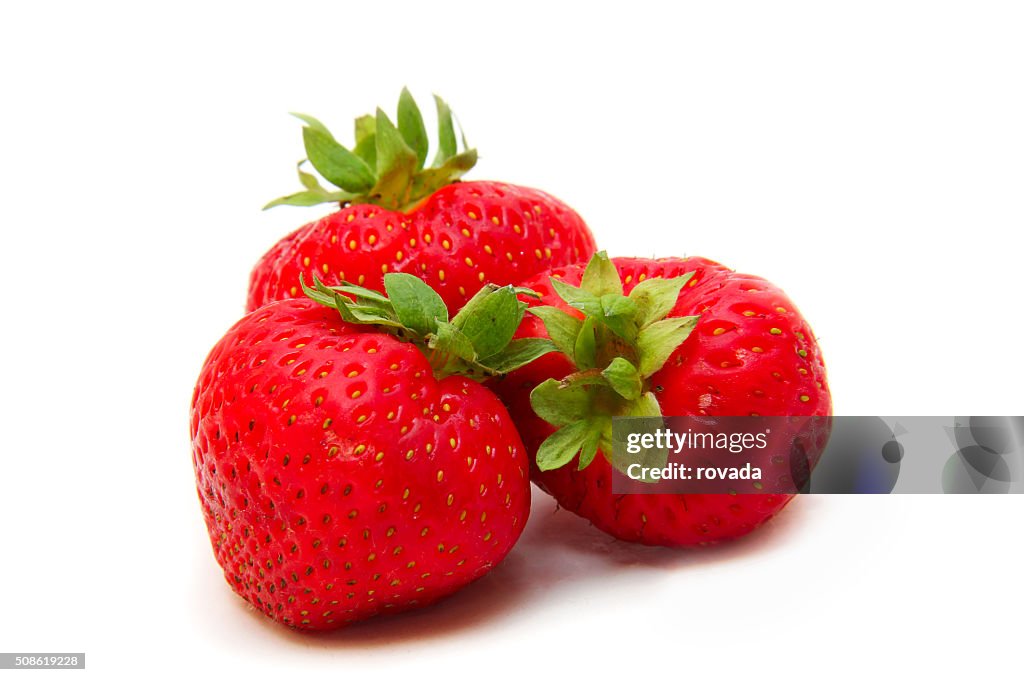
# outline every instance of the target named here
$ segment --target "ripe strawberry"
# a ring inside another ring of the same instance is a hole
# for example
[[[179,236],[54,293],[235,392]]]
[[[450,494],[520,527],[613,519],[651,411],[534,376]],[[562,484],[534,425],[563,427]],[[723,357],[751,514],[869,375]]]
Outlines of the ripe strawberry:
[[[452,309],[460,307],[485,282],[516,283],[550,268],[585,261],[595,252],[594,239],[582,219],[564,203],[541,191],[497,182],[456,182],[477,160],[476,150],[457,146],[451,111],[437,98],[439,150],[431,166],[425,169],[428,142],[420,112],[409,92],[403,89],[398,107],[397,128],[379,108],[374,117],[364,116],[356,121],[356,146],[350,151],[339,144],[324,125],[310,116],[298,115],[307,124],[303,133],[308,160],[323,178],[343,189],[336,191],[325,190],[311,174],[298,170],[305,190],[272,202],[267,207],[282,204],[308,206],[325,202],[341,202],[341,209],[304,226],[281,240],[262,257],[251,273],[247,310],[253,310],[270,301],[300,296],[299,275],[316,276],[331,284],[347,280],[379,291],[384,273],[397,272],[413,273],[429,283]]]
[[[490,391],[472,379],[512,369],[553,347],[540,339],[510,341],[526,309],[512,287],[485,287],[451,322],[440,298],[418,279],[408,274],[391,274],[383,281],[390,298],[355,286],[305,288],[309,298],[273,302],[243,317],[214,347],[203,366],[192,401],[191,430],[197,488],[216,557],[233,589],[272,619],[304,630],[331,629],[381,613],[425,606],[484,575],[509,552],[529,517],[529,468],[521,440],[505,408]]]
[[[519,329],[527,337],[548,334],[563,353],[545,356],[494,384],[515,419],[529,452],[537,459],[531,466],[534,481],[566,508],[620,539],[650,544],[675,546],[702,545],[747,534],[773,515],[793,497],[787,494],[645,494],[615,495],[612,491],[612,466],[602,452],[611,452],[611,417],[619,415],[646,416],[803,416],[831,414],[831,402],[820,352],[812,332],[791,301],[779,288],[760,278],[736,273],[713,261],[699,258],[657,260],[607,257],[600,252],[585,269],[581,265],[560,268],[527,284],[543,296]],[[578,463],[566,466],[580,453]]]

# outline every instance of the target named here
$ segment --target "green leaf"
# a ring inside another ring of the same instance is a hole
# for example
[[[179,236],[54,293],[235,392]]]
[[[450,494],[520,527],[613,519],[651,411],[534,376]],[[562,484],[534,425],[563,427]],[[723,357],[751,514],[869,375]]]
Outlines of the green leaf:
[[[629,294],[629,298],[635,302],[640,313],[636,320],[638,326],[642,328],[656,321],[663,319],[676,305],[681,289],[693,277],[693,272],[674,278],[651,278],[638,283]]]
[[[354,128],[355,126],[355,138],[357,146],[366,139],[375,135],[376,127],[376,118],[372,115],[366,114],[355,119]]]
[[[416,170],[417,160],[416,154],[406,143],[402,135],[382,110],[378,108],[376,115],[376,140],[377,182],[373,189],[373,193],[378,196],[381,203],[394,206],[404,206],[409,199],[411,188],[411,180]]]
[[[437,321],[448,322],[448,311],[441,297],[428,285],[418,277],[405,273],[389,273],[384,276],[385,290],[399,320],[408,328],[423,335],[434,333],[437,328]]]
[[[578,287],[566,283],[558,279],[550,278],[550,281],[556,293],[569,305],[590,315],[602,315],[603,311],[599,297]]]
[[[537,306],[528,308],[527,312],[536,315],[543,323],[551,340],[563,354],[574,360],[575,354],[575,344],[583,323],[580,319],[553,306]]]
[[[591,437],[588,421],[579,421],[561,428],[545,440],[538,449],[537,456],[537,465],[541,471],[556,469],[570,462]]]
[[[605,325],[621,338],[631,344],[635,342],[638,329],[635,319],[639,313],[635,302],[624,296],[612,293],[603,295],[601,299],[602,314]]]
[[[337,291],[355,296],[357,301],[363,300],[386,304],[389,303],[388,297],[378,291],[347,282],[345,282],[341,285],[329,288]]]
[[[589,316],[581,323],[581,328],[576,340],[572,356],[575,364],[577,368],[583,370],[592,368],[596,366],[596,349],[595,326],[594,318]]]
[[[264,210],[281,205],[287,205],[305,207],[316,205],[329,202],[339,202],[348,200],[352,195],[346,192],[340,190],[336,192],[316,191],[305,190],[275,199],[265,205],[262,210]]]
[[[307,190],[302,191],[273,200],[264,206],[264,210],[280,205],[309,206],[330,202],[340,202],[349,200],[355,196],[343,190],[329,191],[322,187],[315,176],[302,170],[302,165],[308,161],[304,159],[297,164],[297,172],[301,183]]]
[[[556,346],[547,339],[535,338],[523,338],[521,339],[513,339],[502,351],[481,360],[480,364],[497,373],[507,373],[526,365],[544,354],[557,350]]]
[[[365,161],[370,168],[376,168],[376,122],[374,117],[370,115],[365,115],[356,119],[355,124],[355,132],[356,144],[352,151]]]
[[[417,158],[417,168],[423,168],[428,150],[428,139],[421,113],[413,97],[407,88],[403,88],[399,99],[397,117],[398,128],[404,140],[415,153]]]
[[[413,193],[418,196],[427,196],[462,176],[477,163],[477,152],[473,149],[450,158],[438,167],[425,169],[417,173],[414,179]]]
[[[593,295],[599,297],[609,294],[616,294],[621,295],[623,291],[622,283],[613,263],[608,257],[606,252],[602,251],[597,253],[592,257],[585,270],[581,282],[581,288]]]
[[[602,437],[602,429],[592,421],[588,428],[587,437],[581,449],[578,465],[578,470],[582,470],[591,464],[595,457]]]
[[[513,286],[497,288],[483,296],[476,296],[462,308],[452,321],[472,342],[480,357],[488,357],[496,353],[508,344],[520,324],[526,305],[519,301]]]
[[[675,349],[679,347],[695,327],[698,317],[694,316],[670,318],[653,323],[640,331],[637,341],[637,349],[639,357],[638,369],[642,377],[647,378],[661,368]]]
[[[444,355],[453,356],[471,362],[475,362],[477,355],[474,349],[472,341],[463,334],[460,330],[450,323],[438,320],[437,325],[437,334],[430,339],[430,347]]]
[[[434,94],[438,124],[438,150],[433,162],[434,167],[442,164],[457,153],[457,145],[451,111],[447,104],[438,96]]]
[[[335,140],[333,136],[325,125],[317,119],[309,115],[295,112],[291,112],[291,115],[303,121],[309,127],[324,135],[332,140]]]
[[[616,392],[627,400],[634,400],[640,396],[643,388],[642,380],[635,366],[624,358],[616,357],[611,362],[601,373]]]
[[[364,192],[374,185],[374,174],[365,161],[340,145],[329,135],[314,127],[304,127],[303,138],[307,156],[314,167],[327,181],[349,192]]]
[[[588,417],[591,412],[592,398],[595,390],[583,384],[560,382],[554,379],[547,379],[532,390],[530,397],[531,407],[539,417],[556,426],[562,426]]]

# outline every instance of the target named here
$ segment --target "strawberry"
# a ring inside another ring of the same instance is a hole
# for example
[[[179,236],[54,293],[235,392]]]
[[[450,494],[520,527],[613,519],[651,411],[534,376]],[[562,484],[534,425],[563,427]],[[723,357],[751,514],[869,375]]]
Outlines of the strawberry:
[[[245,316],[217,343],[204,363],[191,404],[191,431],[197,488],[215,555],[233,589],[270,618],[302,630],[331,629],[378,614],[426,606],[485,574],[509,552],[528,518],[530,498],[528,464],[522,442],[505,408],[493,393],[475,380],[517,367],[554,347],[541,339],[511,340],[525,309],[513,287],[486,286],[450,322],[443,301],[420,280],[408,274],[389,274],[382,283],[390,298],[355,285],[328,288],[318,280],[305,298],[273,302]]]
[[[401,91],[396,126],[381,110],[356,120],[354,149],[343,148],[324,125],[310,116],[298,115],[306,124],[302,131],[308,160],[323,178],[342,189],[335,191],[326,190],[313,175],[298,169],[304,190],[271,202],[268,207],[283,204],[309,206],[324,202],[339,202],[342,208],[295,231],[273,246],[259,261],[251,273],[247,309],[251,311],[268,302],[301,295],[298,275],[316,275],[330,284],[347,280],[380,291],[383,276],[389,272],[413,273],[427,281],[453,310],[461,307],[483,282],[516,283],[551,268],[587,260],[595,251],[593,236],[581,218],[561,201],[541,191],[497,182],[458,182],[459,178],[475,164],[478,154],[463,141],[458,149],[451,110],[436,96],[439,148],[431,166],[424,168],[429,144],[420,112],[408,90]]]
[[[820,352],[809,326],[782,290],[760,278],[731,271],[720,264],[701,258],[651,260],[630,258],[609,259],[601,252],[585,267],[578,265],[557,269],[526,284],[542,295],[518,332],[526,336],[548,335],[563,353],[547,355],[494,384],[515,419],[531,456],[533,480],[563,506],[618,538],[648,544],[675,546],[701,545],[746,535],[780,510],[792,494],[612,494],[613,469],[605,453],[611,453],[611,418],[615,416],[806,416],[831,414],[831,402]]]

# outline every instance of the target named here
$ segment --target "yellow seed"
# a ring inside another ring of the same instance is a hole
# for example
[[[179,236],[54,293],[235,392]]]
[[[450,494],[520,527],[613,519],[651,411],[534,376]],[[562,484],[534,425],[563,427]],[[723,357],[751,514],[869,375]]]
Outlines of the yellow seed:
[[[444,239],[446,240],[442,240],[442,244],[443,248],[448,249],[450,249],[451,245],[449,241],[450,240]]]
[[[799,349],[801,350],[798,350],[798,355],[799,355],[803,358],[807,358],[807,351],[803,349]]]
[[[290,289],[290,295],[292,296],[296,296],[298,291],[297,287],[293,286]]]
[[[303,266],[307,268],[310,264],[310,259],[308,256],[303,258]]]
[[[415,247],[418,241],[414,238],[410,238],[408,243],[410,247]]]
[[[382,273],[386,274],[388,271],[388,266],[387,264],[383,264],[381,267]]]
[[[438,276],[441,282],[442,280],[442,283],[445,279],[445,274],[444,270],[439,270]]]
[[[350,397],[354,399],[359,397],[362,393],[361,391],[357,389],[351,392]]]
[[[762,353],[764,349],[758,346],[751,347],[751,351],[755,353]]]
[[[512,261],[514,260],[513,255],[511,252],[506,252],[506,256],[507,260],[511,262]]]
[[[449,494],[447,498],[447,506],[452,506],[453,502],[454,502],[454,498],[453,494]]]
[[[801,395],[800,398],[801,402],[807,402],[810,400],[809,396],[805,395]]]
[[[397,261],[399,261],[403,259],[404,255],[403,251],[400,250],[396,252],[395,257]]]
[[[471,236],[471,232],[466,228],[462,228],[461,232],[465,237],[469,237]]]
[[[478,281],[483,282],[484,282],[485,278],[485,273],[481,272],[479,272],[478,275]]]
[[[432,235],[428,233],[423,236],[423,238],[426,243],[430,243],[432,240]]]
[[[444,474],[443,470],[438,470],[436,478],[437,482],[442,482],[444,475]]]
[[[385,454],[383,451],[377,453],[375,457],[375,461],[379,462],[384,458]]]
[[[361,275],[358,276],[357,283],[361,285],[365,283],[365,276],[361,274]]]
[[[367,416],[365,415],[361,415],[356,419],[357,423],[361,423],[364,422],[367,418]]]
[[[429,454],[432,452],[433,448],[433,444],[429,443],[425,446],[425,451]]]
[[[355,448],[354,453],[357,455],[359,455],[366,451],[366,445],[364,444],[360,444]]]
[[[370,245],[372,245],[376,243],[377,239],[376,235],[371,234],[368,238],[367,240]]]
[[[780,307],[776,307],[776,311],[780,313],[786,313],[787,311],[787,309],[783,307],[779,306]]]
[[[332,422],[332,418],[327,418],[323,423],[323,429],[325,429],[329,428]]]
[[[493,249],[488,245],[483,246],[485,252],[489,255],[493,255]]]
[[[413,458],[414,454],[414,450],[410,449],[405,455],[406,460],[410,460]]]
[[[719,327],[719,328],[714,329],[712,333],[716,336],[720,335],[726,331],[724,328]]]
[[[498,217],[496,216],[492,216],[491,220],[494,225],[499,225],[500,221]]]
[[[747,317],[750,317],[755,315],[755,312],[753,311],[748,311],[750,310],[742,312],[744,313],[742,314]]]
[[[321,269],[326,275],[329,271],[329,266],[327,263],[323,263]]]
[[[782,334],[781,329],[774,327],[770,329],[770,333],[773,335],[778,335]]]
[[[466,265],[471,267],[473,266],[473,262],[471,258],[467,256],[464,260],[464,261]]]
[[[520,234],[522,233],[522,229],[520,225],[516,224],[514,226],[513,224],[513,229],[516,234]]]
[[[545,255],[547,258],[551,258],[552,254],[551,249],[546,247],[545,247],[544,251]]]
[[[348,244],[349,248],[353,250],[357,248],[357,244],[356,240],[352,239],[353,240],[350,240]]]
[[[449,440],[450,446],[454,448],[455,446],[456,448],[456,439],[453,437],[452,436]]]
[[[539,259],[540,259],[544,256],[539,248],[534,250],[535,256]]]
[[[478,217],[476,213],[470,210],[467,214],[469,218],[473,219],[477,219]]]

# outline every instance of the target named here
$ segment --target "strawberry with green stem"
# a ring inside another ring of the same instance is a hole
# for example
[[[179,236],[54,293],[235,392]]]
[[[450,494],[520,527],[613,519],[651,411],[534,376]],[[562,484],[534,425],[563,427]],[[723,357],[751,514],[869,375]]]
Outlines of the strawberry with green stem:
[[[527,521],[530,498],[529,467],[520,437],[501,401],[478,381],[514,369],[553,348],[543,339],[512,339],[527,307],[516,297],[525,290],[487,285],[452,319],[439,295],[411,274],[389,273],[384,279],[385,294],[347,283],[332,289],[316,279],[304,298],[273,302],[245,316],[214,346],[201,371],[191,406],[191,431],[197,488],[215,555],[230,586],[267,617],[302,630],[332,629],[379,614],[426,606],[484,575],[509,552]]]
[[[453,310],[461,307],[484,282],[516,283],[551,268],[587,260],[595,250],[594,239],[582,219],[568,206],[543,191],[503,183],[484,181],[463,182],[459,179],[476,164],[477,154],[462,137],[460,147],[450,107],[435,96],[438,125],[437,151],[428,167],[428,139],[420,110],[407,90],[402,90],[395,124],[382,110],[356,120],[354,148],[346,149],[322,123],[309,115],[296,115],[304,122],[303,137],[307,159],[300,163],[299,176],[304,189],[267,205],[313,206],[322,203],[340,204],[340,209],[295,231],[274,245],[255,266],[250,277],[247,310],[253,310],[270,301],[301,296],[300,275],[317,276],[329,284],[348,281],[380,291],[387,272],[412,273],[427,281]],[[301,170],[306,161],[327,181],[339,189],[325,188],[313,174]]]
[[[526,284],[541,294],[522,323],[521,335],[550,337],[562,353],[547,355],[493,384],[512,414],[532,456],[534,481],[565,507],[618,538],[645,543],[678,546],[706,544],[741,536],[760,526],[793,497],[786,494],[615,495],[612,490],[612,418],[616,416],[824,416],[831,413],[831,401],[820,351],[808,324],[781,289],[758,277],[737,273],[707,259],[611,259],[599,252],[586,268],[580,265],[557,269]]]

